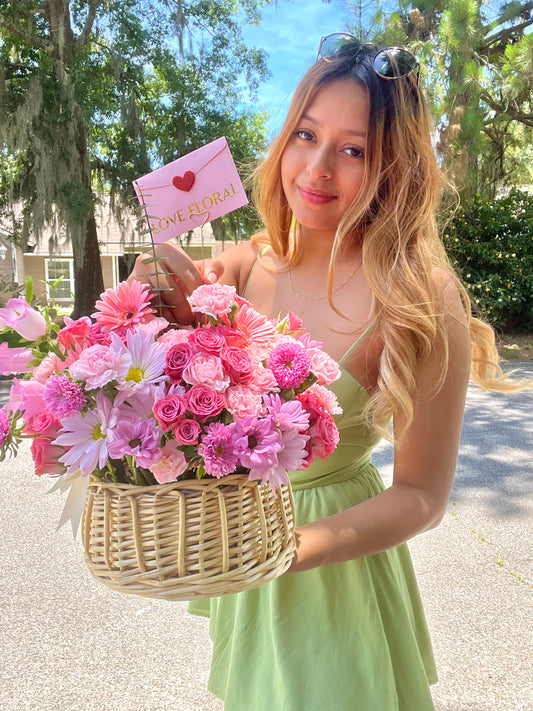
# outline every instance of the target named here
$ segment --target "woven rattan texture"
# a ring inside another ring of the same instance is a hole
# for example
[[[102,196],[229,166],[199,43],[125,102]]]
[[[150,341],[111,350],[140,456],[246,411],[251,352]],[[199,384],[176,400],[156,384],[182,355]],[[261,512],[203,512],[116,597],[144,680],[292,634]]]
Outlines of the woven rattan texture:
[[[275,497],[269,485],[260,485],[241,475],[230,475],[221,480],[208,479],[180,481],[171,484],[146,487],[104,483],[91,479],[85,505],[82,528],[86,562],[92,574],[103,583],[117,591],[170,600],[189,600],[220,596],[254,588],[282,574],[289,566],[295,549],[294,528],[294,506],[290,486],[282,486]]]

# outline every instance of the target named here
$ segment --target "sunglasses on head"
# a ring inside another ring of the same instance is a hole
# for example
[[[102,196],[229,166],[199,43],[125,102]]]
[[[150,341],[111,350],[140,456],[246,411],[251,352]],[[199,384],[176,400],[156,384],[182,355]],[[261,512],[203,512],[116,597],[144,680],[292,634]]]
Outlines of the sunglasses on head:
[[[387,80],[393,80],[406,77],[416,71],[418,81],[419,63],[414,55],[405,49],[394,47],[389,47],[377,52],[373,60],[373,69],[380,78]],[[354,62],[363,48],[375,47],[372,43],[362,45],[355,36],[345,33],[334,33],[321,38],[316,61],[323,59],[327,61],[343,55],[352,55]]]

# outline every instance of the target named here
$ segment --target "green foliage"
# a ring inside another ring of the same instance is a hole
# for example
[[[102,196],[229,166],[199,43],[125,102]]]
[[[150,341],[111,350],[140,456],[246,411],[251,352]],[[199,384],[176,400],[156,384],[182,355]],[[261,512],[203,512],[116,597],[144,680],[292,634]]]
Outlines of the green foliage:
[[[460,210],[455,216],[445,235],[445,241],[449,255],[462,277],[477,307],[493,326],[531,330],[533,326],[533,195],[514,189],[507,197],[492,200],[477,196],[469,206]]]

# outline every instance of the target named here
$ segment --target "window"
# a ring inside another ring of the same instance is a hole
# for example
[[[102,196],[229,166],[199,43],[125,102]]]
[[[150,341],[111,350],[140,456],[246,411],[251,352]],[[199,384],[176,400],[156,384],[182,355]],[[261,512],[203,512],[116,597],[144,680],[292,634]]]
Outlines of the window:
[[[66,302],[73,302],[74,287],[73,259],[46,259],[46,266],[47,297],[49,301]]]

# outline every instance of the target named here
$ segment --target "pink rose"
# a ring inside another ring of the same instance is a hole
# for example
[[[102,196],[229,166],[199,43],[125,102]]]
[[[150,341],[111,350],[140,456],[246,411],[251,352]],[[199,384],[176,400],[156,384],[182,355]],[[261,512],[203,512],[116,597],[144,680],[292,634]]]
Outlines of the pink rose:
[[[36,415],[30,418],[24,429],[25,434],[35,435],[36,434],[51,440],[57,436],[61,427],[61,421],[53,415],[48,409],[44,409]]]
[[[220,358],[214,355],[207,353],[197,353],[191,359],[182,372],[182,379],[186,382],[192,385],[204,384],[215,390],[222,392],[230,385],[230,378],[225,372]]]
[[[65,326],[57,333],[57,341],[67,349],[75,349],[76,346],[82,346],[86,344],[89,329],[92,324],[91,319],[85,316],[75,320],[65,316]]]
[[[223,350],[221,354],[221,359],[225,370],[231,378],[232,384],[236,384],[246,382],[250,380],[252,375],[252,367],[250,358],[246,352],[238,348],[232,347],[228,347]]]
[[[156,402],[153,408],[153,412],[163,432],[167,432],[171,430],[179,418],[184,414],[186,407],[185,399],[181,396],[176,394],[171,394],[162,398]]]
[[[217,328],[199,328],[194,330],[189,341],[193,348],[212,354],[219,355],[227,343],[221,330]]]
[[[32,440],[31,451],[35,467],[35,472],[39,477],[44,474],[53,475],[59,475],[65,473],[66,469],[64,465],[58,461],[59,457],[63,455],[65,451],[62,447],[52,444],[49,439],[41,437],[36,437]]]
[[[225,399],[223,394],[203,384],[199,384],[193,386],[188,393],[187,399],[188,409],[195,415],[202,420],[217,416],[225,408]]]
[[[238,384],[228,388],[225,393],[227,408],[235,418],[241,418],[247,415],[260,415],[262,410],[262,401],[260,393],[243,384]]]
[[[311,348],[307,350],[307,352],[310,358],[310,370],[317,376],[319,385],[326,385],[338,379],[341,373],[338,365],[328,354],[318,348]]]
[[[66,362],[61,360],[55,353],[49,353],[41,362],[40,364],[33,369],[32,375],[32,379],[44,384],[46,384],[47,380],[57,371],[62,372],[66,366]]]
[[[331,416],[325,416],[317,420],[309,429],[309,433],[315,454],[321,458],[326,459],[328,455],[334,451],[339,441],[339,433],[336,424]]]
[[[191,346],[187,343],[178,343],[169,349],[166,356],[166,363],[165,372],[170,376],[173,381],[179,381],[182,377],[183,371],[193,357],[194,352]]]
[[[174,429],[174,434],[177,441],[183,445],[193,445],[198,443],[199,438],[201,431],[201,427],[197,421],[186,418],[181,418],[176,423]]]
[[[0,322],[12,329],[24,338],[30,341],[34,341],[46,334],[47,328],[46,322],[43,316],[38,312],[30,307],[23,297],[18,297],[9,300],[4,308],[0,308]]]
[[[11,388],[9,401],[5,408],[14,412],[17,409],[22,410],[24,423],[27,424],[30,419],[46,408],[42,395],[43,395],[45,385],[34,380],[19,380],[15,379]]]
[[[174,482],[187,469],[188,463],[184,453],[178,447],[178,443],[173,440],[168,440],[165,444],[161,451],[161,457],[157,462],[150,465],[150,469],[159,484],[164,484]]]

